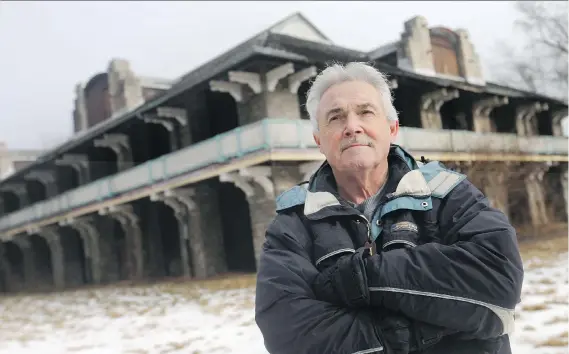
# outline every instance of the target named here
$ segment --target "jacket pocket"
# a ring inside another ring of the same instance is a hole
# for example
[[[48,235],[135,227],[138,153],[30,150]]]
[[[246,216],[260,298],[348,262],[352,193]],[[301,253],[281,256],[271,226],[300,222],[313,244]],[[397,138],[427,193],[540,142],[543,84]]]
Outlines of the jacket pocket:
[[[411,248],[416,246],[419,242],[419,230],[417,225],[410,221],[400,221],[392,224],[384,231],[380,247],[382,251],[387,251],[402,248]]]

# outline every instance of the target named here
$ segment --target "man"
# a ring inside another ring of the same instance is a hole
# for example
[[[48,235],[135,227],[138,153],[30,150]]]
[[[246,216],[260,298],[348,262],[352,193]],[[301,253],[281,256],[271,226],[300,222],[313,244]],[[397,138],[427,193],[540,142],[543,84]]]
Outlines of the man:
[[[402,148],[394,144],[399,128],[397,115],[385,77],[372,67],[361,63],[350,63],[345,66],[335,65],[326,69],[315,79],[308,94],[306,106],[314,127],[314,138],[326,160],[306,185],[296,186],[277,198],[277,215],[268,228],[258,270],[256,301],[256,321],[262,333],[267,350],[272,354],[335,353],[401,353],[414,352],[456,354],[471,353],[511,353],[508,336],[513,330],[513,313],[521,292],[523,270],[514,230],[503,213],[489,206],[488,200],[463,175],[446,169],[438,162],[419,163]]]

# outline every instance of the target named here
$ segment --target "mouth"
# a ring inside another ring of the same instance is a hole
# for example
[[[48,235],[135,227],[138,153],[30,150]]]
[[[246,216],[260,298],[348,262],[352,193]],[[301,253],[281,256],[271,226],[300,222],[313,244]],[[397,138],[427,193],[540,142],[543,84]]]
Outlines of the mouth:
[[[351,148],[356,147],[369,147],[369,144],[352,144],[347,146],[341,151],[344,151]]]

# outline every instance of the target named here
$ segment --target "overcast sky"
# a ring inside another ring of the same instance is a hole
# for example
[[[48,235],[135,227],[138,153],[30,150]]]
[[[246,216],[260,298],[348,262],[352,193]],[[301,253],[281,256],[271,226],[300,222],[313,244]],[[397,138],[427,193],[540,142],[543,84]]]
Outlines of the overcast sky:
[[[111,57],[121,57],[129,60],[137,74],[157,77],[176,78],[254,35],[295,11],[300,11],[338,45],[360,50],[369,50],[400,37],[404,21],[416,15],[425,15],[430,26],[443,25],[452,28],[467,28],[470,32],[472,40],[487,69],[499,39],[519,40],[514,31],[515,13],[512,2],[350,2],[195,2],[50,2],[11,1],[0,3],[0,141],[6,142],[10,148],[40,148],[70,137],[72,130],[72,114],[75,83],[86,81],[95,74],[104,71]]]

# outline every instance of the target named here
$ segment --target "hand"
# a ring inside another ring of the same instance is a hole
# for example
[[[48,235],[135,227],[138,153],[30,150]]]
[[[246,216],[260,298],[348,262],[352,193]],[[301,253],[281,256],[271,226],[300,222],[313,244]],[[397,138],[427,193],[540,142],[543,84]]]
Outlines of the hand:
[[[364,264],[364,259],[368,252],[367,248],[361,248],[353,254],[345,255],[341,256],[334,264],[324,270],[318,275],[313,283],[313,290],[317,299],[329,302],[333,304],[349,307],[360,307],[369,305],[370,298],[367,279]]]

